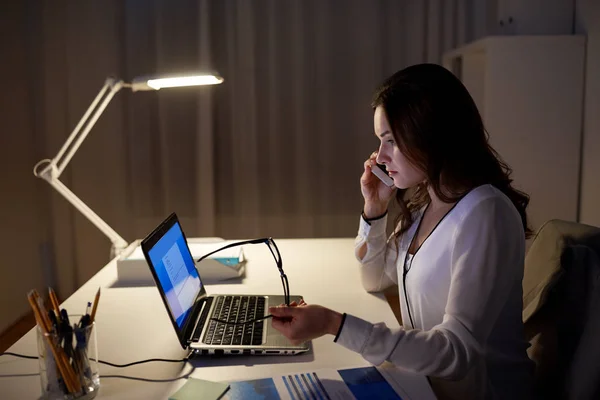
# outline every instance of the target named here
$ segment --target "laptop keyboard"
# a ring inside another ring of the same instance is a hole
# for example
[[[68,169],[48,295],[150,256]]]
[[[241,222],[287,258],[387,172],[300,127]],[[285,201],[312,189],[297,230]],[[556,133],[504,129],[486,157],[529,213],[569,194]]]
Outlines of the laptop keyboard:
[[[214,321],[210,321],[207,331],[202,342],[208,345],[259,345],[263,342],[262,338],[263,334],[264,320],[253,323],[238,325],[230,325],[223,323]],[[264,316],[265,306],[265,297],[255,296],[222,296],[217,298],[214,311],[212,317],[230,322],[241,322],[250,320]]]

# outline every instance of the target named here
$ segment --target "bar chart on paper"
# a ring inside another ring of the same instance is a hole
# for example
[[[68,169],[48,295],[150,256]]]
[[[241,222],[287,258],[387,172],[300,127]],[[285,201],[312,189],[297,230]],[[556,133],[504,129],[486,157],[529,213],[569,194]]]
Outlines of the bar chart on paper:
[[[346,399],[394,399],[407,400],[411,399],[402,390],[399,383],[388,369],[381,369],[374,367],[363,367],[340,370],[324,370],[285,375],[277,377],[235,382],[230,382],[230,388],[223,398],[229,400],[252,399],[272,400],[286,399],[298,400],[311,399],[329,400]]]

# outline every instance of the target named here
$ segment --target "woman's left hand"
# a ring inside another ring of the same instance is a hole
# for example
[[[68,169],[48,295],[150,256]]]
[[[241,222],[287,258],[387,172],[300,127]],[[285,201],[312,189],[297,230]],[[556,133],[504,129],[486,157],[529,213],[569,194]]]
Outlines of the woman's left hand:
[[[291,307],[283,306],[269,308],[269,313],[273,315],[272,326],[290,340],[293,345],[297,345],[302,343],[322,336],[326,334],[336,335],[339,329],[342,319],[342,314],[318,305],[306,305],[301,303],[300,305]]]

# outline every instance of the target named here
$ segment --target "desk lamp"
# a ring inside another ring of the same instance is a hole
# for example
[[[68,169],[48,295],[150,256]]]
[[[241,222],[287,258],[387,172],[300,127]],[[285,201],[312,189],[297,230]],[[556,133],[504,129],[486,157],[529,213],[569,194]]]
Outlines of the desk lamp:
[[[134,92],[138,91],[159,90],[163,88],[219,84],[223,82],[223,78],[217,75],[188,75],[186,76],[151,77],[137,77],[130,84],[111,77],[107,78],[104,85],[68,138],[56,156],[52,159],[43,159],[34,166],[33,171],[35,176],[45,180],[62,195],[86,217],[103,233],[109,238],[112,244],[111,251],[111,258],[121,253],[129,245],[126,241],[68,188],[59,179],[61,174],[115,94],[123,88],[129,88]],[[45,167],[38,171],[41,166]]]

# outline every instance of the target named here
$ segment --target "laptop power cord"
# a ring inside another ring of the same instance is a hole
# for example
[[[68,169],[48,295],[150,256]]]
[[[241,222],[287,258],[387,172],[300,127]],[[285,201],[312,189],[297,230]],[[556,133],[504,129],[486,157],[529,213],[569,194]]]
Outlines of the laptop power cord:
[[[101,360],[97,360],[99,363],[107,365],[114,367],[121,368],[129,367],[134,365],[146,363],[151,362],[166,362],[175,363],[188,362],[190,357],[186,357],[182,359],[167,359],[155,358],[142,360],[129,363],[125,364],[117,364],[106,361]],[[26,355],[10,352],[0,353],[0,356],[9,355],[16,357],[28,359],[38,359],[38,356],[32,356]],[[96,361],[96,359],[91,358],[89,360]]]

